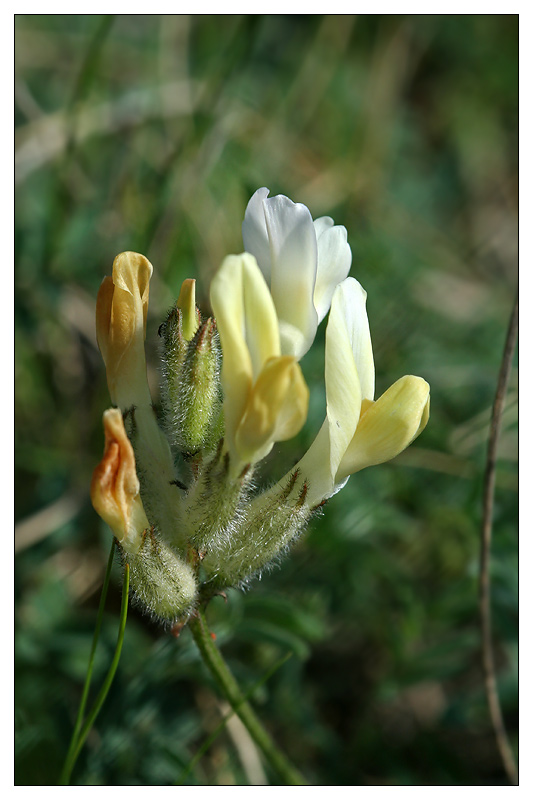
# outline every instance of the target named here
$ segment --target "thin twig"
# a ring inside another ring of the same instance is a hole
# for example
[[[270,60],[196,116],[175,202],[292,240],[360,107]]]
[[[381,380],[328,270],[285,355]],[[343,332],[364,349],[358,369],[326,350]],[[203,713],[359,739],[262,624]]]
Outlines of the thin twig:
[[[488,444],[483,497],[483,513],[481,533],[481,544],[479,590],[482,642],[483,665],[485,677],[485,685],[489,710],[497,744],[507,776],[511,784],[518,785],[518,774],[515,758],[506,731],[498,695],[492,643],[490,596],[490,555],[492,532],[493,509],[496,478],[496,457],[502,417],[516,343],[518,328],[518,296],[512,312],[502,359],[492,414]]]

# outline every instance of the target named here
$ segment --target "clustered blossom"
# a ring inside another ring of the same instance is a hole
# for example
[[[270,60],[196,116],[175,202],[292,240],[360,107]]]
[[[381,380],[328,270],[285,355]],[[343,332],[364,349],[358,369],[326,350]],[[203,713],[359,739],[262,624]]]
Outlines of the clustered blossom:
[[[307,207],[261,188],[250,199],[243,222],[244,253],[226,257],[212,281],[209,294],[214,317],[204,319],[196,305],[194,280],[185,280],[177,302],[160,327],[162,362],[162,428],[156,418],[147,382],[144,348],[151,265],[144,256],[129,251],[116,257],[112,276],[104,279],[97,301],[97,332],[114,409],[104,412],[105,454],[94,474],[90,493],[95,509],[111,528],[130,566],[131,584],[140,604],[161,621],[183,624],[201,601],[228,586],[243,585],[281,555],[303,530],[317,508],[343,487],[353,473],[394,458],[422,432],[429,418],[429,386],[421,377],[403,376],[375,401],[373,356],[366,306],[366,292],[349,273],[352,259],[346,231],[327,216],[313,220]],[[326,417],[310,449],[272,488],[258,492],[252,480],[257,464],[268,455],[275,443],[295,437],[307,420],[309,393],[299,362],[315,341],[317,327],[329,312],[325,337]]]

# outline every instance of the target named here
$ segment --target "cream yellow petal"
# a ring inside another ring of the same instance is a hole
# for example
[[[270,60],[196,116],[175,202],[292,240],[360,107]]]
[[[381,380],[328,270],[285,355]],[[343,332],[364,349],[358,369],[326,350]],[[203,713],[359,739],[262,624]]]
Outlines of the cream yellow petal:
[[[300,368],[293,356],[283,356],[270,359],[266,364],[252,390],[247,407],[236,433],[235,442],[238,453],[243,463],[252,463],[266,456],[274,442],[286,440],[296,435],[302,427],[307,417],[309,393]]]
[[[182,333],[184,338],[189,341],[193,338],[200,324],[200,320],[199,313],[196,307],[195,290],[196,281],[193,279],[187,279],[183,281],[178,299],[176,303],[177,307],[181,310],[182,328]]]
[[[237,256],[233,255],[226,258],[211,282],[210,296],[222,347],[223,359],[221,378],[224,395],[224,409],[226,436],[231,449],[236,431],[246,409],[254,380],[268,359],[280,354],[278,323],[271,295],[254,257],[246,253]]]
[[[367,293],[355,278],[348,277],[336,289],[336,302],[339,308],[337,312],[343,318],[346,330],[360,382],[362,398],[372,400],[374,396],[375,386],[375,371],[371,339],[368,318],[366,307]]]
[[[332,475],[331,462],[330,426],[327,417],[310,447],[302,458],[285,476],[279,484],[282,485],[286,483],[290,476],[296,469],[308,488],[305,502],[311,507],[316,505],[335,492],[335,475]]]
[[[245,318],[245,336],[251,357],[254,379],[258,376],[267,360],[281,354],[278,319],[271,293],[254,257],[246,252],[241,255],[242,263]]]
[[[299,433],[307,419],[309,403],[309,390],[300,367],[292,355],[279,358],[280,363],[286,363],[283,369],[286,373],[285,379],[288,383],[282,402],[278,406],[273,434],[273,438],[275,442],[290,440]],[[267,383],[270,379],[268,374],[271,363],[279,359],[272,359],[265,367],[263,371],[263,378]]]
[[[221,378],[224,395],[224,410],[226,437],[229,445],[233,442],[236,429],[241,419],[247,404],[253,378],[251,358],[245,339],[245,320],[242,260],[239,256],[228,256],[224,261],[212,280],[210,288],[210,298],[220,338],[223,355]]]
[[[132,446],[125,431],[121,412],[117,409],[109,409],[104,414],[103,419],[105,435],[105,445],[103,458],[94,471],[91,486],[91,500],[96,511],[112,530],[115,536],[127,552],[137,553],[142,543],[143,532],[150,528],[150,524],[146,516],[140,495],[140,487],[136,471],[135,458]]]
[[[348,278],[338,285],[333,295],[326,333],[325,374],[326,387],[327,415],[324,425],[312,446],[298,466],[309,483],[311,502],[318,502],[338,490],[336,477],[339,466],[355,433],[365,395],[373,393],[374,373],[372,350],[366,308],[366,293],[355,279]],[[364,389],[361,384],[361,376],[364,383]]]
[[[390,387],[376,402],[366,402],[354,436],[341,462],[335,481],[340,482],[350,475],[366,467],[385,462],[393,458],[401,452],[421,433],[429,418],[429,385],[421,378],[413,376],[404,376]]]

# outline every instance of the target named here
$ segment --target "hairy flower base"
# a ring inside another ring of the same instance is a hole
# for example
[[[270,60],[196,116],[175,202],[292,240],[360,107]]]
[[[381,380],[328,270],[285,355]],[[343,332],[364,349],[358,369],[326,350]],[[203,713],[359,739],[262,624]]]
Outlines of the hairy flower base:
[[[233,478],[230,468],[230,455],[224,448],[224,442],[221,438],[216,454],[204,462],[196,460],[191,471],[191,482],[183,498],[183,505],[189,544],[204,558],[205,554],[218,547],[221,542],[231,540],[233,531],[245,514],[252,485],[253,469],[251,465],[245,466],[239,475]]]
[[[264,493],[249,498],[245,512],[235,520],[228,535],[219,538],[205,554],[202,563],[207,579],[214,587],[223,588],[227,586],[246,585],[264,570],[280,559],[303,531],[315,511],[309,508],[305,501],[307,491],[306,487],[295,489],[299,472],[295,471],[275,493]]]
[[[123,553],[123,558],[130,566],[130,582],[135,598],[142,608],[147,610],[154,618],[169,624],[188,618],[193,611],[197,601],[198,586],[193,568],[182,560],[168,545],[164,543],[153,528],[145,533],[142,545],[135,555]]]

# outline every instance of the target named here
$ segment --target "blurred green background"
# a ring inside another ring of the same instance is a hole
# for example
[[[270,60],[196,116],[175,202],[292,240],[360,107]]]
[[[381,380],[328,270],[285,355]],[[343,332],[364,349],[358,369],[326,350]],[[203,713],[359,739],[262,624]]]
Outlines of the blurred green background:
[[[482,485],[489,416],[517,280],[517,15],[307,16],[17,15],[16,20],[16,560],[16,783],[55,785],[67,748],[81,692],[111,536],[90,505],[88,483],[104,448],[100,415],[110,403],[94,332],[95,295],[117,252],[140,250],[154,263],[147,342],[154,397],[158,382],[157,329],[185,277],[195,277],[205,311],[210,277],[226,254],[243,250],[240,229],[247,200],[260,185],[308,205],[314,217],[328,214],[348,229],[355,277],[366,287],[379,393],[406,372],[423,376],[432,386],[432,417],[421,439],[394,462],[356,474],[282,564],[244,594],[236,591],[211,603],[207,617],[225,656],[246,691],[288,652],[293,654],[253,696],[254,707],[281,747],[314,785],[497,785],[506,783],[488,717],[481,671],[477,584]],[[188,630],[177,641],[132,609],[117,679],[74,772],[73,783],[95,785],[167,785],[181,780],[191,759],[220,720],[225,707],[200,661]],[[514,368],[504,417],[497,472],[492,566],[494,643],[501,703],[513,746],[517,746],[517,376]],[[276,782],[234,720],[184,780],[188,784],[249,784]],[[264,481],[280,476],[314,438],[324,414],[322,325],[316,345],[301,364],[312,391],[308,425],[297,439],[278,447],[264,466]],[[104,621],[95,688],[105,675],[115,645],[121,581],[117,570]]]

